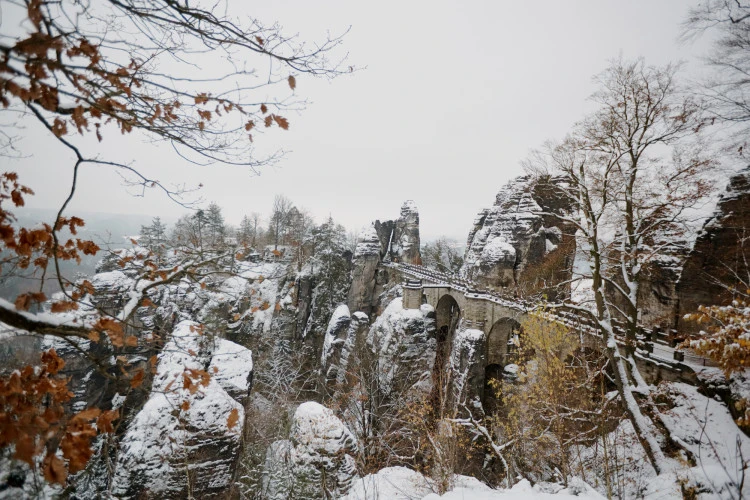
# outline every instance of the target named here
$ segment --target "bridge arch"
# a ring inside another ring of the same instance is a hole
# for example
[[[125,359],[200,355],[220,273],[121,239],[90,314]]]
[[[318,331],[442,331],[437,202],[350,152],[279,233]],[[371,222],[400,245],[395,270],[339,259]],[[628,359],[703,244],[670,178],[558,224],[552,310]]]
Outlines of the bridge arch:
[[[436,338],[437,342],[436,363],[436,369],[444,367],[445,363],[449,357],[456,329],[461,316],[461,310],[459,305],[455,298],[450,294],[444,294],[439,300],[435,308],[436,322]]]
[[[505,317],[496,321],[492,326],[487,335],[486,350],[486,365],[497,364],[504,366],[508,363],[509,346],[509,342],[513,341],[516,336],[520,336],[521,329],[521,325],[515,318]]]
[[[497,395],[497,384],[501,382],[504,369],[507,364],[512,361],[512,352],[509,352],[509,343],[521,335],[521,325],[515,318],[503,317],[494,323],[487,334],[486,340],[485,357],[483,399],[484,406],[489,412],[493,412],[497,407],[499,403]]]
[[[451,294],[447,293],[440,297],[435,308],[436,320],[436,328],[438,332],[448,333],[456,328],[461,312],[459,304]]]
[[[519,323],[528,315],[529,306],[518,298],[481,289],[473,288],[477,285],[468,280],[410,264],[381,263],[381,265],[394,269],[405,277],[412,278],[413,283],[405,283],[403,304],[406,309],[416,309],[424,302],[436,309],[437,329],[447,325],[447,329],[437,335],[442,353],[439,364],[436,355],[436,364],[443,372],[452,347],[455,327],[451,328],[452,323],[458,324],[458,318],[463,319],[467,328],[482,330],[484,334],[482,345],[475,352],[485,359],[476,359],[472,365],[472,377],[477,382],[471,384],[479,394],[484,386],[482,378],[489,379],[487,375],[501,377],[508,362],[508,335],[502,343],[504,334],[500,333],[503,329],[497,323],[502,320],[513,319]],[[662,354],[654,355],[652,343],[651,350],[635,358],[639,368],[647,381],[666,380],[697,384],[698,380],[694,370],[680,361],[672,360],[671,352],[667,350],[667,358]],[[577,321],[575,315],[561,313],[553,310],[546,314],[551,322],[558,321],[568,325],[573,322],[582,333],[584,346],[601,351],[601,340],[598,330],[590,326],[587,320]],[[695,357],[707,366],[705,358]],[[455,321],[451,319],[457,310]],[[507,358],[502,359],[503,352]],[[452,301],[445,296],[451,296]],[[497,363],[498,358],[503,362]]]
[[[456,330],[461,317],[461,309],[458,302],[449,292],[440,296],[435,307],[436,335],[436,355],[432,373],[433,383],[433,397],[435,408],[444,404],[447,400],[450,380],[448,370],[448,366]]]

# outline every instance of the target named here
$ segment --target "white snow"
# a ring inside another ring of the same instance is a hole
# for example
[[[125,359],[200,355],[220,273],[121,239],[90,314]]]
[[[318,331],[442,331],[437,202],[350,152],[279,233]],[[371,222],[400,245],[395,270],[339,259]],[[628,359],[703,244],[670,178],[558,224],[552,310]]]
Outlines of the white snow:
[[[218,288],[220,292],[228,294],[234,297],[237,297],[247,293],[248,288],[248,284],[247,279],[239,276],[232,276],[223,281]]]
[[[221,339],[216,339],[216,345],[208,371],[224,389],[231,393],[238,392],[242,392],[246,393],[249,389],[248,377],[250,376],[253,369],[252,352],[246,348],[228,340],[219,338]]]
[[[370,474],[354,482],[349,492],[340,500],[368,500],[372,499],[395,500],[409,500],[417,498],[421,498],[430,492],[429,488],[425,479],[421,474],[408,468],[399,466],[384,468],[374,474]]]
[[[617,472],[610,478],[614,494],[626,498],[660,499],[665,498],[681,498],[681,482],[687,488],[695,488],[701,499],[720,499],[741,498],[737,486],[742,475],[739,456],[750,457],[750,439],[739,430],[724,404],[700,394],[697,388],[683,383],[664,383],[656,389],[662,398],[670,400],[671,409],[662,411],[660,415],[661,423],[669,430],[670,436],[690,453],[695,465],[691,465],[687,457],[680,461],[671,459],[667,471],[657,476],[648,461],[629,420],[625,418],[614,431],[606,436],[609,470]],[[598,444],[587,448],[572,449],[571,453],[579,456],[585,465],[585,478],[601,493],[606,493],[605,470],[603,453],[604,443],[600,440]],[[745,497],[750,496],[750,487],[746,483],[741,494]],[[750,473],[746,466],[745,475]]]
[[[433,491],[434,487],[428,479],[420,473],[404,467],[397,466],[382,469],[376,473],[368,475],[356,481],[347,495],[340,500],[412,500],[416,499],[433,500],[439,499],[448,500],[495,500],[550,499],[570,497],[585,499],[599,499],[604,498],[580,479],[574,478],[567,488],[557,485],[537,485],[533,487],[524,479],[509,489],[493,489],[472,477],[457,475],[453,478],[454,488],[441,496]]]
[[[379,237],[375,228],[372,224],[363,228],[362,229],[359,234],[358,242],[355,249],[354,256],[355,258],[370,255],[380,255],[381,250]]]
[[[750,464],[746,463],[750,455],[750,439],[738,428],[724,404],[700,394],[697,388],[683,383],[670,383],[664,385],[664,390],[676,406],[662,415],[662,421],[670,431],[672,438],[678,440],[693,456],[697,463],[695,467],[690,468],[686,474],[691,483],[707,488],[720,498],[740,498],[737,487],[750,472]],[[745,478],[741,496],[750,497],[750,482]]]
[[[423,500],[434,500],[438,499],[449,500],[465,500],[469,499],[476,500],[521,500],[536,499],[540,500],[561,498],[601,499],[605,498],[578,478],[573,478],[567,488],[557,485],[539,484],[532,486],[527,480],[523,479],[509,489],[493,490],[478,481],[480,486],[459,486],[443,495],[432,494],[425,496]]]
[[[481,258],[482,261],[487,262],[514,261],[516,252],[515,247],[506,240],[504,236],[498,236],[487,242],[487,243],[482,251]]]
[[[418,209],[416,203],[412,200],[406,200],[403,204],[401,208],[401,217],[405,217],[406,215],[418,213]]]
[[[295,412],[290,435],[292,447],[289,453],[293,475],[313,482],[325,479],[328,484],[333,486],[333,494],[346,492],[356,475],[356,463],[354,457],[357,450],[356,439],[343,422],[329,409],[316,402],[309,401],[300,405]]]
[[[423,312],[419,309],[403,309],[403,302],[401,297],[397,297],[389,303],[384,312],[375,321],[371,329],[371,337],[373,332],[378,332],[377,344],[383,354],[393,349],[393,334],[397,332],[402,332],[406,329],[409,322],[418,321],[423,321]]]
[[[347,443],[353,444],[355,441],[353,436],[340,419],[334,415],[333,411],[316,402],[310,401],[300,404],[294,415],[291,437],[299,456],[318,454],[321,450],[330,455],[335,455],[342,450],[342,444]]]
[[[99,291],[107,291],[114,292],[123,291],[130,287],[133,280],[124,273],[117,270],[108,272],[98,273],[91,278],[91,282],[94,288]]]

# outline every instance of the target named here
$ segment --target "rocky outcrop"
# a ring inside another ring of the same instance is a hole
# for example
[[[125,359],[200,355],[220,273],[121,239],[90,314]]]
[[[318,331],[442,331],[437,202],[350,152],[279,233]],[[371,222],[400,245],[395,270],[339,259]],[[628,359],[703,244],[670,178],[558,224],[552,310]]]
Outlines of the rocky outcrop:
[[[361,310],[368,314],[372,312],[375,306],[377,281],[376,277],[381,259],[381,243],[376,230],[374,226],[370,226],[361,232],[355,251],[352,270],[352,281],[348,296],[348,306],[350,310]]]
[[[467,328],[460,324],[456,332],[451,351],[450,364],[454,381],[453,385],[454,395],[460,400],[465,394],[470,397],[482,396],[485,376],[484,372],[485,336],[482,330]]]
[[[412,264],[421,264],[419,225],[419,213],[414,201],[408,200],[401,207],[400,217],[394,221],[376,221],[374,225],[381,243],[381,249],[386,250],[382,254],[384,259],[394,262],[400,262]],[[386,244],[383,248],[382,242]]]
[[[264,473],[263,489],[266,498],[273,499],[302,498],[336,498],[347,492],[356,476],[356,466],[354,456],[357,450],[355,438],[342,421],[329,409],[315,402],[307,402],[300,405],[294,413],[289,439],[273,442],[267,452]]]
[[[503,288],[534,284],[539,273],[547,268],[558,274],[558,283],[568,278],[575,247],[571,244],[573,231],[554,216],[542,215],[543,212],[564,214],[571,212],[570,204],[554,190],[555,182],[563,182],[563,179],[550,179],[540,182],[525,175],[510,181],[497,195],[494,205],[479,212],[468,237],[464,264],[460,271],[462,275],[482,285],[495,288]]]
[[[363,312],[350,313],[348,307],[343,304],[336,309],[331,317],[325,336],[321,359],[321,365],[325,383],[329,386],[334,384],[338,388],[346,383],[345,377],[350,357],[354,354],[355,347],[362,338],[369,325],[369,319]]]
[[[178,324],[159,357],[151,395],[142,409],[134,418],[121,442],[121,450],[116,464],[113,493],[120,498],[215,498],[222,497],[231,483],[239,455],[246,403],[252,381],[252,359],[250,351],[230,341],[213,338],[199,329],[197,323],[185,321]]]
[[[413,389],[427,393],[431,390],[431,374],[435,361],[436,352],[435,315],[434,309],[426,304],[417,309],[404,309],[401,296],[390,302],[384,312],[379,316],[370,329],[367,339],[368,348],[378,361],[376,365],[379,370],[380,383],[381,387],[390,387],[394,384],[401,386],[392,392],[405,394]]]
[[[349,309],[355,311],[363,311],[370,316],[377,310],[378,298],[388,280],[387,273],[379,267],[381,261],[421,264],[419,228],[419,216],[417,208],[413,201],[407,201],[402,205],[400,217],[396,220],[376,221],[362,230],[355,250],[352,271],[352,282],[347,301]]]
[[[750,275],[748,264],[749,253],[744,244],[750,231],[750,166],[732,176],[711,217],[707,220],[682,268],[675,292],[679,303],[677,314],[677,323],[681,331],[697,330],[699,325],[682,319],[683,315],[696,311],[699,305],[725,304],[732,299],[731,287],[742,286],[739,282],[738,277],[745,279]]]

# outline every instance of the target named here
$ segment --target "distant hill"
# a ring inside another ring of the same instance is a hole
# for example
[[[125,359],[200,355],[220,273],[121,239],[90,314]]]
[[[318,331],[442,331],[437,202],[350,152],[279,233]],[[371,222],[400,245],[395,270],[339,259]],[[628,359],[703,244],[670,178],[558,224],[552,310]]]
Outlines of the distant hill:
[[[117,214],[98,212],[76,212],[75,215],[85,220],[85,226],[79,229],[77,237],[92,240],[104,250],[131,246],[130,238],[138,235],[142,225],[150,224],[152,220],[151,216],[137,214]],[[0,297],[13,301],[21,293],[33,290],[37,291],[40,285],[38,279],[29,276],[5,275],[6,269],[0,275]],[[94,274],[96,264],[104,256],[101,251],[97,256],[83,256],[79,266],[74,262],[61,261],[61,274],[67,278],[72,279],[80,275],[85,276]],[[17,227],[32,227],[41,223],[51,224],[55,219],[57,211],[50,209],[25,209],[17,211]],[[54,273],[51,273],[42,290],[49,295],[59,290],[59,286],[54,279]],[[174,221],[170,219],[161,219],[164,223],[171,225]],[[70,237],[69,233],[63,231],[61,235],[65,238]]]

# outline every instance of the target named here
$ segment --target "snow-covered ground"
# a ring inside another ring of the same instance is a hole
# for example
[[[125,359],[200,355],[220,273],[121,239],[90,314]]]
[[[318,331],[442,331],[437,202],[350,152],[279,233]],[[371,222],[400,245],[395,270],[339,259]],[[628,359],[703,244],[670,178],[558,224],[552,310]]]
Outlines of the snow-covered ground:
[[[661,423],[669,430],[671,438],[687,451],[679,458],[670,459],[670,470],[658,476],[649,463],[628,419],[623,420],[618,428],[606,437],[607,443],[596,443],[590,447],[573,450],[582,462],[583,468],[575,472],[586,479],[573,478],[567,488],[554,483],[541,483],[533,485],[523,479],[509,489],[493,489],[472,477],[455,476],[453,489],[441,496],[435,492],[433,483],[420,473],[404,467],[390,467],[356,480],[347,496],[342,497],[347,500],[383,499],[404,500],[420,499],[429,500],[499,500],[563,498],[575,496],[579,498],[605,498],[608,489],[606,475],[609,474],[609,488],[615,498],[675,499],[683,498],[683,492],[693,493],[697,499],[731,499],[750,498],[750,480],[744,477],[750,474],[750,438],[740,431],[723,403],[700,394],[697,388],[683,383],[664,383],[657,388],[655,397],[668,405],[661,413]],[[606,445],[607,461],[603,454]]]
[[[420,473],[404,467],[389,467],[357,480],[350,491],[342,500],[414,500],[418,499],[431,500],[441,499],[446,500],[497,500],[536,499],[551,499],[576,497],[580,499],[599,499],[604,498],[589,486],[577,479],[572,481],[568,488],[551,484],[539,484],[532,487],[527,480],[522,480],[509,489],[493,489],[472,477],[457,475],[454,479],[454,488],[442,496],[435,493],[430,482]]]
[[[677,441],[692,454],[695,465],[684,472],[677,470],[676,475],[679,481],[683,478],[707,498],[750,498],[750,479],[746,477],[750,472],[747,467],[750,459],[750,439],[736,425],[724,404],[700,394],[697,388],[683,383],[671,383],[664,386],[665,391],[676,406],[662,415],[662,422],[669,429],[673,439]]]

